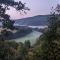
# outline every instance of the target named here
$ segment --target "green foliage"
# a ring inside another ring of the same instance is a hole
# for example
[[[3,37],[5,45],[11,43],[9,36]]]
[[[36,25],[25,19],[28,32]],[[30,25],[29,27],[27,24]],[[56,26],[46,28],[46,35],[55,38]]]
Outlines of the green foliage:
[[[2,25],[3,23],[3,28],[11,29],[15,29],[14,28],[13,24],[14,26],[14,21],[8,20],[7,20],[3,21]]]
[[[24,45],[28,50],[31,46],[31,44],[29,40],[26,40],[24,44]]]
[[[21,43],[17,43],[13,41],[12,42],[6,41],[3,40],[5,39],[0,40],[0,60],[60,60],[60,35],[56,32],[58,32],[58,28],[60,28],[59,26],[60,24],[58,24],[58,19],[59,21],[60,14],[56,15],[54,11],[53,14],[50,15],[49,22],[48,31],[43,34],[37,42],[36,45],[35,44],[32,48],[31,45],[31,44],[29,40],[25,41],[25,43],[24,44],[20,42]],[[13,25],[13,23],[9,18],[9,16],[5,14],[5,10],[7,10],[1,6],[3,5],[0,5],[0,17],[3,18],[3,26],[11,29]],[[14,2],[14,0],[5,0],[7,1],[3,0],[4,1],[1,0],[0,3],[7,5],[14,6],[15,6],[15,8],[19,9],[17,10],[22,10],[24,6],[21,2],[17,3],[18,2]],[[4,29],[1,33],[3,34],[1,35],[8,35],[7,31],[5,30]],[[21,3],[22,7],[20,5]]]
[[[26,46],[25,48],[23,44],[22,46],[22,42],[21,44],[19,43],[14,42],[4,41],[0,40],[0,60],[20,60],[21,58],[21,60],[25,59],[25,55],[27,54]]]
[[[2,5],[0,5],[0,17],[2,18],[0,18],[2,21],[3,26],[4,28],[15,29],[13,27],[14,21],[12,21],[10,20],[10,16],[6,14],[5,15],[6,10],[5,7],[4,9]]]
[[[18,49],[16,48],[20,45],[14,41],[11,42],[8,42],[9,46],[15,49]]]
[[[8,31],[6,30],[2,30],[1,32],[2,36],[2,40],[0,40],[0,60],[25,60],[25,55],[27,54],[27,50],[25,46],[24,45],[23,43],[22,45],[15,42],[4,41],[4,39],[5,41],[4,36],[8,36]],[[14,21],[10,20],[10,16],[7,14],[6,13],[7,10],[10,10],[9,6],[14,8],[18,11],[20,11],[20,10],[24,12],[25,13],[26,13],[25,10],[31,10],[27,7],[25,7],[25,2],[24,5],[21,1],[17,2],[13,1],[15,0],[0,0],[0,20],[2,21],[3,27],[4,28],[10,29],[14,29],[14,25],[13,27]],[[31,44],[29,44],[28,47],[31,47],[29,45]]]
[[[1,0],[0,3],[0,19],[2,22],[4,28],[14,29],[13,24],[14,26],[14,21],[10,20],[10,17],[7,13],[6,15],[6,11],[10,9],[9,6],[13,7],[14,8],[18,11],[20,11],[20,10],[24,12],[25,13],[26,13],[25,10],[31,10],[27,7],[25,7],[25,3],[24,5],[21,1],[17,2],[13,1],[15,0]]]
[[[41,59],[42,60],[60,60],[60,50],[59,52],[60,48],[59,49],[60,45],[60,43],[59,45],[60,41],[60,36],[59,38],[60,35],[59,34],[60,32],[58,30],[60,27],[59,28],[60,23],[59,22],[60,18],[59,20],[60,16],[59,11],[58,14],[55,14],[55,12],[51,12],[53,13],[50,15],[48,22],[49,21],[48,31],[43,34],[38,41],[37,45],[34,46],[36,46],[34,50],[36,51],[34,52],[38,55],[36,55],[36,60],[40,60]],[[58,32],[58,33],[57,34],[57,32]],[[40,43],[39,44],[39,42],[40,42]],[[38,59],[38,58],[39,58],[39,59]]]
[[[10,55],[9,50],[10,49],[8,43],[4,41],[0,41],[0,60],[9,60],[9,57],[8,56]]]

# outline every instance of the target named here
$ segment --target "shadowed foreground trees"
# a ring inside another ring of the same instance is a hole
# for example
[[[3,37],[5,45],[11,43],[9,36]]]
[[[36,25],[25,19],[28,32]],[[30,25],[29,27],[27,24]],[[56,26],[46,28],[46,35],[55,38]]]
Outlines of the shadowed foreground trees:
[[[23,43],[10,42],[5,40],[6,41],[2,40],[4,39],[0,40],[0,60],[60,60],[60,34],[59,36],[60,32],[58,32],[58,30],[60,27],[59,26],[60,24],[58,24],[60,16],[59,11],[58,14],[54,14],[56,13],[54,12],[50,15],[49,22],[48,31],[43,34],[42,36],[43,37],[39,39],[39,41],[35,46],[31,47],[30,41],[25,41],[24,45]],[[5,0],[3,0],[5,2],[2,2],[2,0],[1,0],[1,2],[3,5],[4,3],[6,7],[6,5],[9,6],[9,5],[14,7],[17,8],[21,5],[16,6],[14,5],[21,4],[21,2],[18,3],[13,1],[14,0],[6,0],[6,3]],[[5,19],[5,17],[3,18],[2,14],[1,16],[1,18]],[[22,7],[18,9],[19,11]],[[6,18],[9,19],[9,18],[10,17]],[[0,12],[2,13],[2,11]],[[1,8],[2,10],[2,7]],[[4,11],[3,12],[4,14]]]
[[[9,33],[6,31],[9,29],[14,30],[15,29],[14,24],[16,22],[11,20],[9,15],[5,13],[7,12],[5,11],[12,9],[9,7],[12,7],[16,9],[16,10],[20,12],[21,11],[25,13],[27,13],[24,11],[29,10],[31,10],[29,8],[25,6],[25,3],[20,2],[22,1],[16,2],[13,0],[0,0],[0,20],[2,23],[2,27],[4,28],[1,28],[5,30],[2,31],[2,33],[7,33],[5,32]],[[4,34],[2,34],[2,35],[3,35]],[[5,35],[6,35],[7,34],[5,34]]]
[[[60,32],[58,32],[58,30],[60,27],[59,25],[60,23],[59,22],[60,21],[60,14],[59,14],[58,10],[60,11],[59,9],[57,10],[57,14],[56,14],[56,11],[51,13],[50,17],[48,21],[49,21],[48,31],[43,34],[39,41],[41,42],[39,44],[37,43],[37,46],[34,48],[37,49],[37,50],[35,50],[35,52],[36,54],[40,54],[38,56],[35,56],[38,57],[39,59],[41,59],[41,60],[60,60],[60,51],[59,51],[60,50],[60,35],[59,34],[60,34]],[[60,8],[59,6],[58,8]],[[58,6],[58,5],[57,5]],[[60,31],[60,30],[59,30]],[[40,47],[40,48],[39,48]],[[37,51],[38,50],[38,51]]]
[[[10,19],[10,16],[8,14],[6,14],[6,11],[11,9],[9,7],[12,7],[15,8],[17,11],[23,11],[25,13],[26,13],[25,10],[30,10],[28,7],[25,7],[25,3],[23,4],[20,0],[19,2],[15,2],[14,0],[0,0],[0,19],[2,21],[2,24],[3,24],[3,28],[7,28],[7,29],[14,29],[13,23],[14,24],[14,21],[13,21]],[[19,59],[22,59],[24,55],[23,56],[21,54],[25,53],[25,47],[21,47],[22,50],[21,51],[17,51],[17,48],[20,45],[14,42],[12,42],[10,43],[7,41],[2,37],[0,41],[0,60],[19,60]],[[6,30],[2,31],[2,35],[6,35],[7,36],[6,34],[7,34],[7,31]],[[20,53],[22,53],[20,54]],[[1,37],[1,36],[0,36]],[[20,55],[21,55],[21,56]],[[18,57],[19,57],[19,58]]]
[[[26,47],[23,43],[17,43],[13,41],[14,42],[4,41],[0,40],[0,60],[27,60],[27,56],[29,51],[27,47],[26,49],[27,45]],[[25,44],[26,44],[26,43],[25,42]]]
[[[24,5],[21,1],[17,2],[13,1],[15,0],[1,0],[0,3],[0,19],[2,22],[4,28],[14,29],[13,24],[14,26],[14,21],[10,20],[10,16],[7,14],[6,13],[7,10],[10,10],[10,7],[12,7],[16,9],[18,11],[24,11],[22,12],[26,13],[25,10],[31,10],[27,7],[25,7],[25,2]]]

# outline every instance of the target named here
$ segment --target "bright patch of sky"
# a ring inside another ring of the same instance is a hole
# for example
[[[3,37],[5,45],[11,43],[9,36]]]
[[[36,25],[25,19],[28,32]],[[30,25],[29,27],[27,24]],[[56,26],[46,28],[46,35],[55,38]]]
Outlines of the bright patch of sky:
[[[29,17],[37,15],[45,15],[50,13],[52,5],[53,7],[54,5],[54,9],[58,3],[59,4],[60,4],[60,0],[14,0],[17,1],[23,1],[21,2],[26,3],[26,6],[30,8],[30,11],[27,11],[27,14],[24,14],[23,11],[21,15],[19,12],[18,12],[13,8],[9,11],[6,12],[11,16],[12,19],[17,19]]]

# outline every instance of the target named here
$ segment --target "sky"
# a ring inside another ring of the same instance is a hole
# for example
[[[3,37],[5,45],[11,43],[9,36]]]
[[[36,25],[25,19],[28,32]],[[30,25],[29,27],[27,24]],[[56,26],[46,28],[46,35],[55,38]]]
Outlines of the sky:
[[[26,3],[26,7],[29,7],[30,9],[30,11],[27,11],[27,14],[24,14],[23,11],[21,15],[20,12],[17,11],[13,8],[12,7],[9,11],[5,12],[11,16],[11,19],[18,19],[30,17],[38,15],[45,15],[50,14],[51,8],[53,5],[54,7],[55,8],[57,4],[60,4],[60,0],[14,0],[17,1],[23,1],[21,2]]]

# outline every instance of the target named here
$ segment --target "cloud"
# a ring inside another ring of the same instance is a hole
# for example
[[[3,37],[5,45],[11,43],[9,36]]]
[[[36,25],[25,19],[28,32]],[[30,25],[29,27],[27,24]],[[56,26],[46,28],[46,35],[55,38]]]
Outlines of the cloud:
[[[6,12],[10,15],[11,15],[12,20],[13,19],[16,19],[23,18],[36,15],[44,15],[42,14],[46,15],[44,14],[49,14],[51,10],[52,5],[53,6],[56,7],[57,4],[60,3],[60,0],[14,0],[17,1],[22,1],[24,3],[25,1],[27,7],[28,6],[30,8],[30,12],[27,12],[27,15],[23,14],[25,15],[22,15],[18,12],[12,8],[9,13],[9,11]]]

